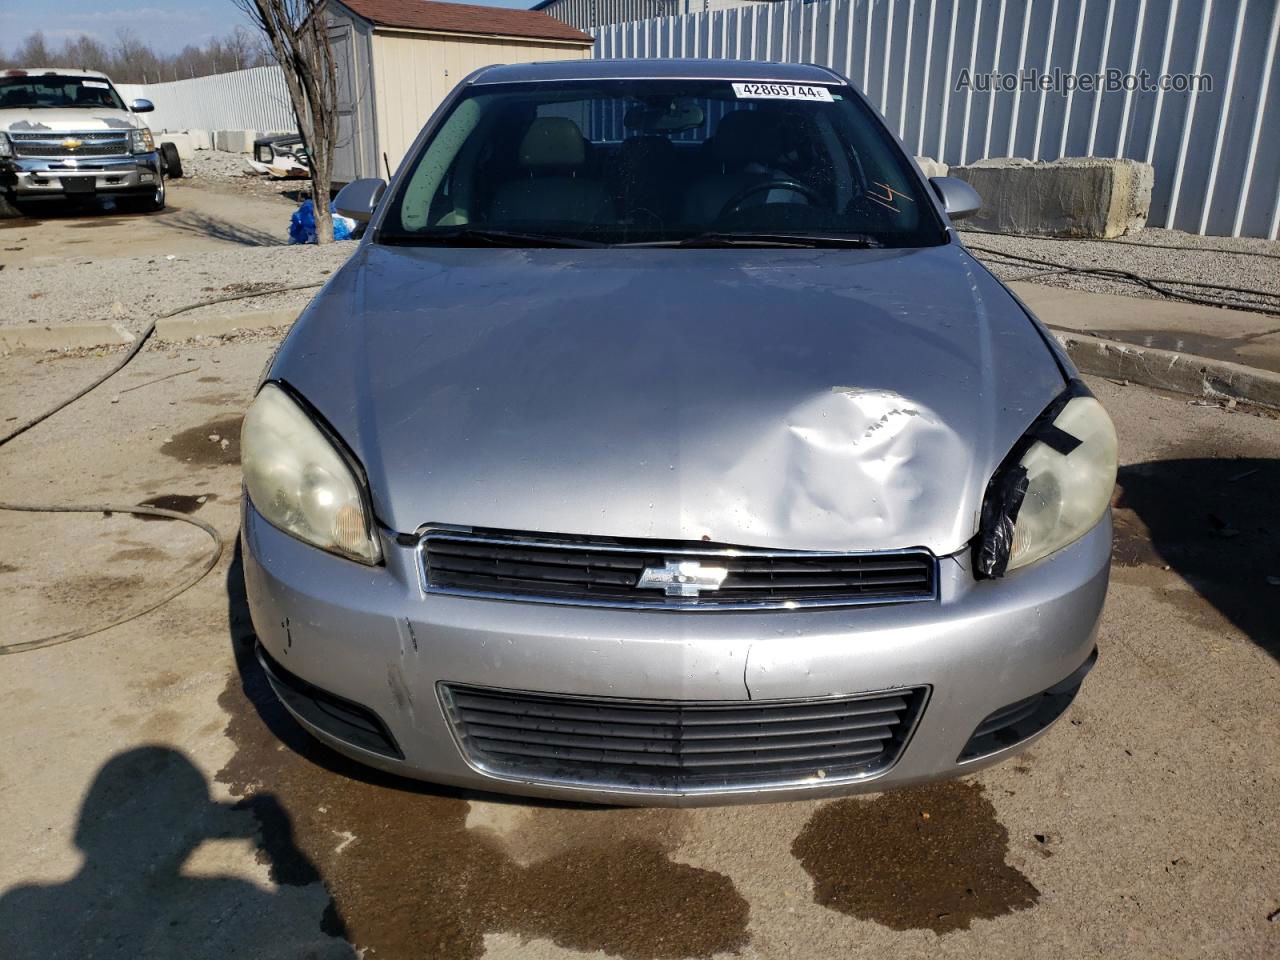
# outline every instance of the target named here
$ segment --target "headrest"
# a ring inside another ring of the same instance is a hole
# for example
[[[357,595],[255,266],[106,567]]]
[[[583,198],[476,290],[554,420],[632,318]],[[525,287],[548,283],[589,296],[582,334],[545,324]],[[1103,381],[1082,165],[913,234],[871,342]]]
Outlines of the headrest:
[[[718,159],[727,163],[744,163],[769,160],[778,153],[778,134],[777,124],[772,117],[755,110],[733,110],[721,118],[712,140],[713,148]]]
[[[519,163],[527,167],[569,167],[581,165],[585,158],[584,140],[577,124],[571,119],[559,117],[536,118],[530,125],[521,142],[518,153]]]

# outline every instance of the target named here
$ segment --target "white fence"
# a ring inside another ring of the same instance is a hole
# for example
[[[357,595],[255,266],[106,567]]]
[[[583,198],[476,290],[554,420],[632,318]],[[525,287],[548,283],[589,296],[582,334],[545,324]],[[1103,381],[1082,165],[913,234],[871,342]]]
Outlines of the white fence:
[[[1157,175],[1149,224],[1205,234],[1276,238],[1280,223],[1280,75],[1277,65],[1280,0],[947,0],[795,0],[765,5],[616,24],[596,29],[595,57],[698,57],[811,62],[828,65],[850,78],[881,110],[909,150],[957,165],[992,156],[1017,156],[1046,160],[1067,156],[1131,157],[1153,163]],[[1151,79],[1178,74],[1208,74],[1212,89],[1095,91],[1000,90],[957,89],[962,70],[974,78],[995,72],[1020,77],[1033,69],[1043,74],[1147,74]]]
[[[296,130],[296,125],[282,71],[278,66],[265,66],[216,75],[156,84],[119,84],[118,89],[126,101],[136,98],[150,99],[155,105],[155,113],[148,115],[148,124],[155,130],[214,129],[249,129],[261,132]]]

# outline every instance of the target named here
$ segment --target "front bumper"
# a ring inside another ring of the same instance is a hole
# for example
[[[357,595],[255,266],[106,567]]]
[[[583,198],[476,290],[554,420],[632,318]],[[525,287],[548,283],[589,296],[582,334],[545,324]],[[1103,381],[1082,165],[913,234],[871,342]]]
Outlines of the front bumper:
[[[702,614],[556,606],[422,593],[414,549],[384,538],[385,567],[366,567],[311,548],[266,523],[246,499],[242,527],[246,587],[251,615],[267,660],[315,688],[372,712],[397,746],[398,758],[381,755],[334,736],[285,701],[299,720],[321,739],[348,756],[398,774],[472,788],[596,802],[677,805],[813,797],[882,789],[966,773],[1002,759],[1033,741],[1040,732],[972,760],[959,760],[983,720],[1088,668],[1108,581],[1111,541],[1110,516],[1074,545],[1002,580],[974,582],[966,554],[940,560],[938,601],[856,608]],[[744,702],[817,698],[909,687],[927,690],[927,702],[896,762],[885,771],[855,779],[673,791],[549,782],[483,771],[463,754],[439,697],[440,683],[630,700]]]
[[[154,152],[148,154],[78,159],[31,158],[17,157],[0,161],[0,185],[10,190],[20,199],[73,196],[148,193],[155,190],[161,182],[162,174],[158,154]]]

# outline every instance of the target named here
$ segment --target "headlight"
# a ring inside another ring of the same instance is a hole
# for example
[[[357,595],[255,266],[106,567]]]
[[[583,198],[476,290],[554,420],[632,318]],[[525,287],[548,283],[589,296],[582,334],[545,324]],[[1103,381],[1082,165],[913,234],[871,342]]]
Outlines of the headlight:
[[[143,154],[153,152],[155,148],[154,140],[150,129],[145,128],[136,128],[131,131],[131,149],[134,154]]]
[[[1081,383],[1076,382],[1046,410],[1016,446],[989,485],[984,503],[974,568],[979,577],[997,577],[1049,555],[1080,538],[1100,520],[1109,505],[1117,474],[1117,438],[1109,415]]]
[[[278,528],[316,547],[370,564],[381,561],[381,551],[361,487],[346,460],[304,410],[277,385],[269,383],[262,388],[243,421],[241,437],[241,456],[245,487],[254,506],[263,517]]]
[[[7,134],[0,132],[0,158],[7,158],[13,156],[12,146]]]

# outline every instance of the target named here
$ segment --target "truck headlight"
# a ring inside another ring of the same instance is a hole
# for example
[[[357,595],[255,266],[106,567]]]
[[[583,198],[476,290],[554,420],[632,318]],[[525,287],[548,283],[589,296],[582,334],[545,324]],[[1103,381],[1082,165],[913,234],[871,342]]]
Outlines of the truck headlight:
[[[9,158],[13,156],[13,151],[10,139],[7,134],[0,132],[0,158]]]
[[[154,152],[155,148],[154,139],[152,133],[149,128],[143,127],[133,129],[130,134],[131,140],[131,149],[134,154],[143,154]]]
[[[260,391],[244,419],[241,435],[242,469],[246,490],[255,508],[269,523],[311,545],[368,564],[380,563],[381,552],[363,488],[351,464],[302,407],[279,386],[268,382]]]
[[[984,502],[975,557],[975,573],[980,577],[996,577],[1040,559],[1072,543],[1093,528],[1108,508],[1117,475],[1117,440],[1113,424],[1104,409],[1081,382],[1076,381],[1046,409],[1010,453],[989,484]]]

